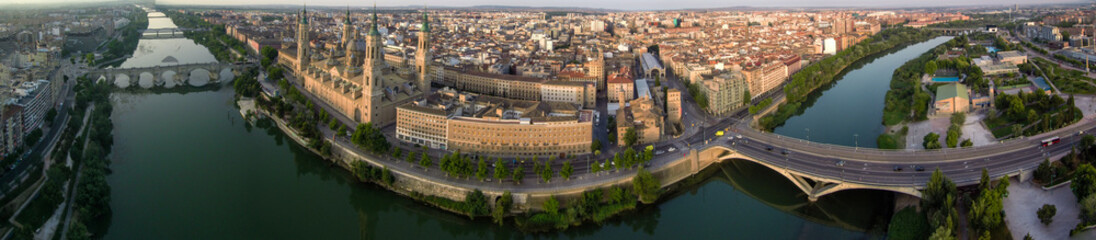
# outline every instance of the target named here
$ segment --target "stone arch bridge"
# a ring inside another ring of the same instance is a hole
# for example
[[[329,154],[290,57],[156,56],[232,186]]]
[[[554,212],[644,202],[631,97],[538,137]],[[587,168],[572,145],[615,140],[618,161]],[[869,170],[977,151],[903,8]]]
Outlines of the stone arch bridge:
[[[135,86],[146,89],[157,87],[171,88],[182,85],[187,85],[198,87],[232,80],[247,65],[241,65],[230,63],[197,63],[195,64],[184,64],[168,66],[162,66],[131,68],[120,68],[98,69],[90,73],[92,77],[112,83],[117,87],[124,88]]]

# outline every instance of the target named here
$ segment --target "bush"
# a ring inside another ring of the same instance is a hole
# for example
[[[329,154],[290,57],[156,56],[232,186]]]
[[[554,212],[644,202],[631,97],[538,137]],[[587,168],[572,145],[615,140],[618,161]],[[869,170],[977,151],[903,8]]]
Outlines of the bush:
[[[919,213],[912,207],[906,207],[895,214],[892,218],[887,231],[888,239],[902,240],[906,239],[913,240],[925,239],[931,234],[931,230],[928,221],[923,214]]]
[[[1048,225],[1053,221],[1053,217],[1054,217],[1056,213],[1056,209],[1055,205],[1045,204],[1042,207],[1037,210],[1037,215],[1040,220],[1043,224]]]

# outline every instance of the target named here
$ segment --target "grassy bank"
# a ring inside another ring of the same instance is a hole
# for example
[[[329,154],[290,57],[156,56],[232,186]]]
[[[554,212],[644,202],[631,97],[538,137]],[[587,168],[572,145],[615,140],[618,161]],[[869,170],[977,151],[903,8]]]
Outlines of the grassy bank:
[[[934,32],[925,30],[902,27],[885,30],[832,56],[804,68],[795,74],[791,76],[791,80],[784,88],[786,102],[779,106],[778,110],[772,114],[761,118],[759,123],[762,128],[769,131],[781,125],[791,117],[802,112],[801,105],[808,99],[808,95],[816,90],[833,82],[837,76],[841,75],[847,67],[858,61],[883,52],[912,43],[921,42],[937,36]]]

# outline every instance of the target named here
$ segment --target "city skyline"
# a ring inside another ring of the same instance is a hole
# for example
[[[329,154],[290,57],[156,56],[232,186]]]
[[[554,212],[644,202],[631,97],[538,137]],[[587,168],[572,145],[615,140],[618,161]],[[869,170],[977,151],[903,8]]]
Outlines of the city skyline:
[[[252,5],[299,5],[304,4],[325,7],[343,6],[366,7],[375,4],[380,7],[403,7],[421,5],[447,7],[504,6],[531,7],[576,8],[590,8],[624,10],[665,10],[740,7],[781,8],[805,8],[816,7],[839,8],[884,8],[982,6],[1043,5],[1054,4],[1077,4],[1086,3],[1091,1],[1065,0],[1006,0],[1002,1],[988,0],[907,2],[909,1],[887,0],[876,1],[866,0],[839,0],[822,2],[807,0],[780,0],[759,2],[742,0],[722,1],[690,0],[675,1],[672,7],[666,7],[666,1],[652,0],[620,1],[616,0],[594,2],[574,0],[563,0],[546,3],[542,1],[523,0],[517,1],[491,0],[474,0],[454,2],[450,1],[428,0],[410,1],[380,0],[372,2],[363,2],[340,0],[276,0],[257,2],[249,0],[159,0],[157,4],[172,5],[214,5],[229,6]],[[12,0],[10,4],[42,4],[104,2],[101,0]]]

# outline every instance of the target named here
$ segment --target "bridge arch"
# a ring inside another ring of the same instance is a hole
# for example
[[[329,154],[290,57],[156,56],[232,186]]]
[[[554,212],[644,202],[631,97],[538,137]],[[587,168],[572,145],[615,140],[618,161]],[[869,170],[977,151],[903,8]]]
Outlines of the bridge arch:
[[[211,81],[211,73],[209,70],[202,68],[197,68],[189,72],[189,77],[187,82],[192,86],[199,87],[204,86]]]
[[[130,85],[130,78],[127,74],[123,73],[120,73],[115,76],[113,84],[114,83],[117,87],[122,88],[128,88]]]
[[[921,198],[921,192],[913,186],[900,186],[878,185],[814,176],[783,167],[777,166],[757,159],[725,147],[719,146],[711,148],[705,151],[717,151],[712,154],[717,162],[736,160],[744,160],[752,162],[768,168],[779,174],[787,179],[808,196],[808,200],[812,202],[823,196],[845,190],[861,189],[870,190],[880,190],[901,193]]]
[[[168,88],[173,88],[176,84],[176,77],[177,73],[172,70],[168,70],[161,73],[161,83],[163,87]]]
[[[156,81],[156,77],[150,72],[145,71],[147,72],[140,72],[138,80],[138,84],[141,88],[148,89],[154,86]]]

